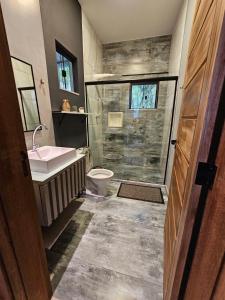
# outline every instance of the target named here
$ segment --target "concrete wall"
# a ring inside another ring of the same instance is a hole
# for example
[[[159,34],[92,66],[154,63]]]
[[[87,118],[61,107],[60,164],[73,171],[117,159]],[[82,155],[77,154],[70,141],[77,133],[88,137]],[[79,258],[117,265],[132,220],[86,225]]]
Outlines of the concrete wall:
[[[152,73],[163,73],[168,72],[169,62],[170,48],[171,36],[162,36],[158,37],[138,40],[122,42],[115,43],[109,44],[105,44],[103,48],[103,69],[104,73],[108,73],[124,75]]]
[[[103,72],[103,47],[101,42],[92,25],[83,11],[82,12],[82,24],[83,46],[83,53],[84,71],[84,75],[85,81],[88,81],[90,77],[91,77],[95,74],[98,74]]]
[[[72,105],[80,107],[85,105],[84,90],[83,56],[82,33],[82,19],[81,8],[77,0],[40,0],[45,46],[48,74],[51,99],[52,109],[55,110],[61,110],[62,99],[70,99]],[[80,116],[68,115],[62,119],[62,115],[54,115],[54,126],[56,142],[57,146],[80,147],[86,145],[86,123],[84,118]],[[59,89],[56,59],[56,40],[67,49],[71,54],[77,58],[78,74],[78,88],[79,96],[69,92]]]
[[[188,52],[190,35],[191,33],[193,19],[195,10],[196,0],[185,0],[182,6],[179,14],[177,20],[174,30],[171,46],[170,60],[169,67],[170,73],[175,75],[179,75],[177,94],[175,103],[176,103],[175,109],[173,126],[172,133],[172,139],[176,139],[180,113],[180,110],[182,102],[182,95],[183,93],[182,88],[184,81]],[[174,156],[175,151],[174,146],[170,145],[169,157],[168,164],[166,183],[167,187],[169,188],[171,178]]]
[[[51,108],[49,91],[44,44],[43,34],[40,11],[39,2],[38,0],[21,1],[9,0],[1,0],[3,15],[5,23],[8,41],[11,55],[27,62],[31,64],[33,68],[35,84],[36,85],[37,97],[39,107],[41,122],[45,123],[48,127],[48,131],[43,130],[37,134],[37,142],[41,145],[55,145],[52,119]],[[32,133],[25,133],[26,144],[29,150],[31,148],[32,140]],[[40,84],[41,80],[43,80],[45,84]]]
[[[169,63],[169,70],[170,74],[176,75],[179,76],[181,61],[181,57],[183,44],[185,25],[186,20],[187,8],[188,0],[184,0],[182,5],[180,9],[179,15],[177,17],[176,23],[174,27],[174,31],[172,36],[171,47]]]

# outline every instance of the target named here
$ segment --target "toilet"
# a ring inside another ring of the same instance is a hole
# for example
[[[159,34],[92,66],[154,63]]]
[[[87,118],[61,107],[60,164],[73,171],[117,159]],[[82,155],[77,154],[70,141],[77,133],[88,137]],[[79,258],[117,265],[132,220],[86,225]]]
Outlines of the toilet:
[[[106,196],[107,194],[107,190],[108,184],[114,175],[115,174],[111,171],[106,169],[92,169],[88,172],[87,177],[87,189],[92,193],[101,196]]]
[[[113,178],[114,174],[111,170],[100,168],[92,168],[93,166],[93,161],[90,150],[88,147],[86,147],[77,149],[78,154],[85,154],[86,156],[86,189],[87,187],[86,193],[89,194],[95,195],[101,197],[107,196],[107,188],[110,181]]]

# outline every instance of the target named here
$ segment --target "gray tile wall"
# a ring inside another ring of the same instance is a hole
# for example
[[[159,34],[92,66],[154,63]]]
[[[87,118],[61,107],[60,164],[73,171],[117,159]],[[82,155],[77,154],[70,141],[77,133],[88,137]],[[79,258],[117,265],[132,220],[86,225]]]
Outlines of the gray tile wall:
[[[123,74],[123,75],[153,73],[163,73],[168,72],[171,38],[171,36],[163,36],[157,37],[144,39],[107,44],[103,45],[103,69],[104,73]]]

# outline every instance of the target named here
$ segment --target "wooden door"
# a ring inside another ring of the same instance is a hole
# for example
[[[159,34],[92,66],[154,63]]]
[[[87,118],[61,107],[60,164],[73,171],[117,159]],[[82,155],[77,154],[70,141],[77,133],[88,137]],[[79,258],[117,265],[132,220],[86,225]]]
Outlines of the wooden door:
[[[7,279],[7,275],[4,269],[4,267],[0,260],[0,299],[7,300],[5,299],[9,300],[13,299],[12,296],[11,289],[10,291],[10,286]]]
[[[197,242],[185,290],[185,300],[203,299],[224,300],[225,298],[225,125],[223,124],[222,136],[220,140],[218,152],[216,156],[215,163],[213,156],[209,161],[217,166],[217,171],[213,186],[211,190],[209,190],[208,195],[201,200],[205,207]],[[222,114],[216,128],[219,132],[219,122],[224,123],[225,109],[224,111],[225,99],[225,90],[224,92],[221,105]],[[216,143],[217,136],[215,135],[211,149],[212,149],[210,157],[214,155],[214,147],[217,147]]]
[[[196,4],[196,8],[189,48],[189,54],[187,64],[183,95],[183,101],[180,118],[172,177],[169,193],[169,199],[165,222],[164,243],[164,299],[173,300],[178,299],[181,283],[183,276],[193,228],[201,190],[201,186],[195,184],[195,178],[199,162],[203,162],[207,161],[214,126],[221,92],[223,84],[225,68],[224,61],[225,46],[224,39],[223,23],[224,19],[224,0],[199,0]],[[200,300],[200,298],[193,298],[193,300]]]
[[[42,239],[36,204],[35,201],[32,181],[29,167],[22,123],[15,84],[11,61],[2,14],[0,6],[0,114],[0,279],[1,299],[8,300],[8,299],[45,300],[50,299],[51,293],[50,282]]]

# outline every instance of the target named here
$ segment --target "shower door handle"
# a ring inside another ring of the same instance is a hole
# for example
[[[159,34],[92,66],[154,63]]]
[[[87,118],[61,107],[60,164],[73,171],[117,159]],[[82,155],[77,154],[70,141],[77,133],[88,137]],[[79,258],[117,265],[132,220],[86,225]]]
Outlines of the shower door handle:
[[[171,144],[175,146],[177,141],[176,139],[172,139],[171,142]]]

